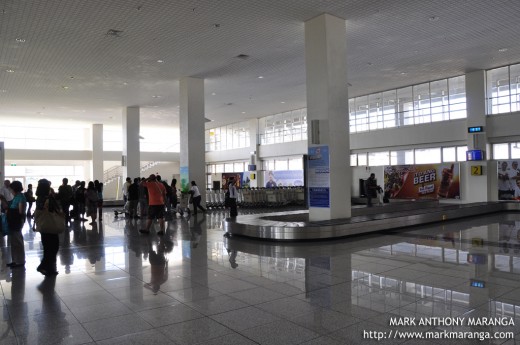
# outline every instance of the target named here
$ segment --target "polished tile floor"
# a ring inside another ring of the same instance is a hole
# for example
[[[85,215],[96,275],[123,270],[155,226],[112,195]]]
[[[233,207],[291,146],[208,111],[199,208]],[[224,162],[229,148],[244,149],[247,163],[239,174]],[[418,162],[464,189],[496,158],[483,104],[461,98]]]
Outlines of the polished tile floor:
[[[0,344],[342,344],[379,343],[374,337],[385,337],[379,344],[516,344],[515,339],[520,337],[520,214],[500,214],[468,220],[431,225],[328,242],[294,243],[261,242],[236,238],[225,239],[220,226],[224,211],[213,211],[190,219],[178,218],[167,222],[166,236],[139,235],[140,221],[117,218],[107,209],[101,222],[93,225],[76,223],[62,236],[58,262],[60,274],[54,278],[45,278],[36,271],[42,252],[39,234],[32,231],[28,223],[24,229],[27,262],[26,269],[8,269],[9,250],[3,238],[0,274],[1,299]],[[508,325],[448,325],[458,318],[483,320],[485,316],[507,321]],[[459,332],[464,339],[416,339],[427,334],[431,337],[447,332]],[[495,339],[481,341],[470,337],[485,332],[495,335]],[[404,332],[418,332],[411,338],[401,338]],[[438,324],[418,325],[420,318]],[[411,320],[417,325],[403,325],[404,320]]]

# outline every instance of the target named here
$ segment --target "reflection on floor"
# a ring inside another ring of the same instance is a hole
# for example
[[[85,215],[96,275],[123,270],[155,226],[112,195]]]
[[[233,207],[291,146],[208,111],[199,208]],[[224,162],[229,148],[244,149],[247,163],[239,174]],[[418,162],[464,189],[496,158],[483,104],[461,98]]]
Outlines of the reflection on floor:
[[[213,211],[190,219],[178,218],[168,221],[166,236],[139,235],[140,221],[117,218],[108,209],[98,224],[76,223],[62,236],[58,262],[60,274],[54,278],[45,278],[36,271],[42,252],[39,234],[32,231],[28,223],[24,229],[26,245],[26,270],[6,268],[10,252],[3,239],[0,275],[1,303],[0,344],[344,344],[377,343],[376,337],[386,337],[383,343],[430,344],[515,344],[515,340],[507,337],[520,337],[520,214],[505,214],[412,228],[404,232],[380,233],[328,242],[296,243],[257,242],[243,239],[225,239],[220,225],[225,212]],[[501,318],[507,325],[469,324],[469,319],[482,321],[484,317]],[[440,339],[454,334],[448,332],[459,332],[463,339]],[[475,336],[486,337],[483,332],[496,338],[478,341]],[[430,325],[420,325],[418,320],[427,320]],[[451,324],[463,318],[462,325]],[[416,340],[422,336],[430,339]]]

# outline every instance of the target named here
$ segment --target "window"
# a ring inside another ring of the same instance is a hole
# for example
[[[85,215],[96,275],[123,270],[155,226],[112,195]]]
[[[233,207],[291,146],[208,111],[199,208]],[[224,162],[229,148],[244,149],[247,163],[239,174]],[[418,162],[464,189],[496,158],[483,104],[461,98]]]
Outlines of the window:
[[[406,87],[349,99],[349,114],[350,132],[358,132],[374,130],[399,126],[403,126],[465,118],[466,114],[465,75]]]
[[[259,119],[259,136],[260,144],[263,145],[296,141],[307,140],[307,122],[306,109],[304,108],[278,114],[272,115]]]
[[[441,163],[441,152],[440,148],[429,148],[427,149],[416,149],[415,152],[415,164]]]
[[[444,162],[453,162],[457,161],[457,152],[455,147],[443,147],[442,152],[442,157]]]
[[[509,145],[507,144],[493,144],[493,159],[497,160],[502,159],[509,159]]]
[[[355,166],[359,165],[357,163],[357,154],[351,154],[350,157],[350,166]]]
[[[412,150],[403,150],[401,151],[391,151],[390,154],[390,159],[391,165],[401,165],[414,164],[414,151]]]
[[[221,151],[242,148],[250,146],[250,131],[248,121],[210,129],[205,131],[205,145],[206,151]]]
[[[457,161],[465,161],[467,160],[466,153],[468,151],[468,147],[466,146],[460,146],[458,147],[457,148]],[[445,159],[444,161],[446,161]]]
[[[369,167],[370,166],[378,166],[389,165],[389,153],[390,152],[387,151],[383,152],[372,152],[368,154]]]
[[[488,114],[496,114],[520,111],[520,64],[516,64],[486,71],[487,83],[487,108]]]

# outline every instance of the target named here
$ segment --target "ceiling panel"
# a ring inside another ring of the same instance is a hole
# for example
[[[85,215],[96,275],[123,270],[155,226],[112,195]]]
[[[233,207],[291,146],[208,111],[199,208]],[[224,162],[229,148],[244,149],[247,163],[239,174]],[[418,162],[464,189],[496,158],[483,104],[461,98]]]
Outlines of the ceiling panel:
[[[520,62],[520,48],[518,43],[520,0],[460,0],[456,1],[430,0],[229,0],[223,1],[107,0],[3,0],[0,5],[0,116],[6,121],[11,118],[33,121],[57,119],[88,125],[95,123],[120,126],[122,107],[141,106],[144,126],[163,125],[178,126],[178,79],[185,76],[204,77],[206,92],[206,117],[223,124],[298,108],[305,107],[304,21],[325,12],[347,19],[347,31],[349,96],[354,96],[463,74],[469,71],[496,67]]]

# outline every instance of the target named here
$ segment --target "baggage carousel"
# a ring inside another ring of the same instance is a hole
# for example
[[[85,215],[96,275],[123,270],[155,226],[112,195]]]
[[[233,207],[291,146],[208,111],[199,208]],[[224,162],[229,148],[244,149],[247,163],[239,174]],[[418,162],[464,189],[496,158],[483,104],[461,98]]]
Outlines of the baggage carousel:
[[[352,218],[347,218],[322,221],[310,221],[307,210],[266,213],[253,215],[242,215],[235,218],[226,218],[223,222],[223,227],[226,237],[237,236],[276,241],[292,241],[321,240],[339,238],[355,235],[400,228],[436,222],[441,222],[468,217],[480,216],[500,212],[509,212],[520,211],[520,203],[512,202],[488,202],[464,204],[441,204],[436,201],[411,201],[407,202],[400,202],[371,207],[352,207]]]

